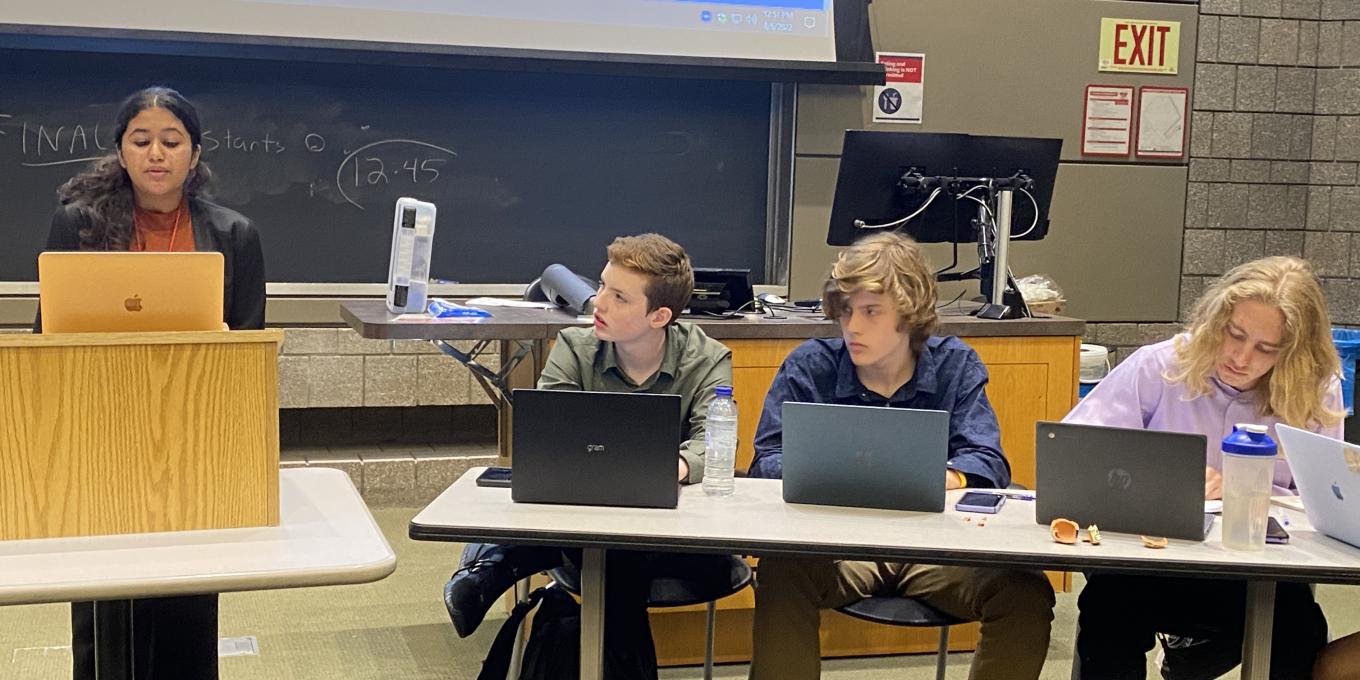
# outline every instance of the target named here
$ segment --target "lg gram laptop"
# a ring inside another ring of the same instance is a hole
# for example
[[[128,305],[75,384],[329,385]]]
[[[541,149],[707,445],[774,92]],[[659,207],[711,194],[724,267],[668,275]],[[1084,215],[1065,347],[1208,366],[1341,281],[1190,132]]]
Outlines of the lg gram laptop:
[[[1206,437],[1202,435],[1048,422],[1039,422],[1036,427],[1037,498],[1035,519],[1044,525],[1059,517],[1069,519],[1084,527],[1095,523],[1102,530],[1199,541],[1203,541],[1214,518],[1204,512],[1205,462]]]
[[[1360,548],[1360,447],[1339,440],[1280,424],[1275,427],[1310,522],[1318,532]]]
[[[215,252],[172,253],[112,252],[44,252],[38,258],[40,304],[43,332],[48,333],[210,331],[223,329],[224,279],[222,254]]]
[[[525,502],[638,507],[675,508],[678,502],[678,463],[681,434],[681,399],[676,395],[514,389],[513,394],[514,415],[512,437],[513,472],[510,493],[515,502]]]
[[[948,446],[949,413],[942,411],[786,402],[782,408],[783,434],[783,497],[785,502],[932,512],[943,512],[945,496],[945,475]]]

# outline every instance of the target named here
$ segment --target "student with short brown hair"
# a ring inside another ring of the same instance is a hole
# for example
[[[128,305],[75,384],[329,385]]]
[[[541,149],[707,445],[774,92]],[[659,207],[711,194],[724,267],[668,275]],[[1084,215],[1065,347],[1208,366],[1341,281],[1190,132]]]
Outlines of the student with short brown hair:
[[[940,410],[950,413],[946,488],[1005,488],[1011,473],[1001,450],[998,422],[985,394],[988,373],[976,353],[958,338],[932,335],[938,324],[934,272],[915,242],[900,235],[886,234],[867,238],[841,252],[824,287],[823,309],[840,324],[841,338],[808,340],[793,351],[784,361],[768,393],[755,439],[755,454],[750,476],[782,478],[782,405],[797,402]],[[874,595],[895,594],[915,597],[948,614],[983,623],[970,677],[976,680],[1037,678],[1046,656],[1055,595],[1043,573],[1019,570],[769,556],[758,566],[751,675],[754,680],[810,680],[820,676],[819,610],[842,606]]]
[[[680,395],[684,436],[677,454],[677,479],[682,483],[698,483],[703,477],[705,422],[715,386],[732,384],[731,351],[693,324],[677,320],[693,289],[693,272],[688,255],[678,244],[658,234],[617,238],[608,248],[608,258],[594,302],[593,327],[566,328],[559,333],[537,384],[540,389],[669,394]],[[656,678],[656,660],[645,606],[651,580],[655,574],[713,575],[726,584],[729,559],[725,556],[694,556],[611,550],[607,558],[605,665],[609,677],[625,677],[639,673],[648,678]],[[458,635],[466,637],[477,628],[492,603],[521,578],[566,564],[579,565],[579,552],[545,547],[468,544],[459,567],[445,588],[445,602]]]
[[[607,259],[609,264],[643,275],[646,279],[643,291],[648,301],[648,313],[664,307],[670,311],[670,325],[676,322],[689,302],[694,286],[694,273],[688,255],[678,244],[659,234],[649,233],[643,235],[618,237],[607,248]]]

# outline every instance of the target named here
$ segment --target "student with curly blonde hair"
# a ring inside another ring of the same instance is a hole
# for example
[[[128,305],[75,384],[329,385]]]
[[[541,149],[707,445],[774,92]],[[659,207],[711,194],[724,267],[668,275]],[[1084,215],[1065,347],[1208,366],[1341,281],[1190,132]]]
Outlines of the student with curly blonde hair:
[[[808,340],[793,351],[784,361],[767,395],[754,441],[755,453],[750,476],[782,478],[782,405],[794,402],[941,410],[949,413],[949,446],[945,488],[1008,486],[1011,472],[1001,449],[998,422],[984,391],[989,375],[976,353],[958,338],[932,335],[938,325],[934,273],[918,246],[905,236],[886,234],[866,238],[840,254],[824,287],[823,304],[826,314],[840,324],[841,338]],[[917,598],[950,615],[982,622],[981,633],[970,676],[976,680],[1038,678],[1046,656],[1055,595],[1042,573],[1018,570],[768,556],[761,560],[757,579],[751,672],[753,679],[810,680],[820,676],[819,610],[839,607],[873,595],[900,594]]]
[[[1292,257],[1269,257],[1238,266],[1212,285],[1196,303],[1186,331],[1169,340],[1141,348],[1118,366],[1065,418],[1066,422],[1202,434],[1206,436],[1206,499],[1222,498],[1220,441],[1237,423],[1286,424],[1341,439],[1343,414],[1337,353],[1331,341],[1329,316],[1321,287],[1308,262]],[[1080,628],[1077,645],[1082,677],[1109,680],[1145,677],[1145,654],[1154,647],[1154,634],[1160,634],[1165,652],[1162,675],[1169,680],[1218,677],[1240,663],[1245,599],[1245,582],[1092,573],[1079,598]],[[1271,678],[1307,678],[1316,655],[1326,641],[1326,624],[1307,584],[1280,583],[1277,590]],[[1292,475],[1283,456],[1276,463],[1273,494],[1295,494]]]

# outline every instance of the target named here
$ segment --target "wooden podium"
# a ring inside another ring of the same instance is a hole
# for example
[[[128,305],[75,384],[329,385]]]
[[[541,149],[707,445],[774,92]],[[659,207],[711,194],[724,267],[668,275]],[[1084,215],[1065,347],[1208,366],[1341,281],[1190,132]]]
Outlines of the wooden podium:
[[[276,357],[284,335],[280,330],[207,332],[0,335],[0,540],[9,540],[279,525],[279,449]]]

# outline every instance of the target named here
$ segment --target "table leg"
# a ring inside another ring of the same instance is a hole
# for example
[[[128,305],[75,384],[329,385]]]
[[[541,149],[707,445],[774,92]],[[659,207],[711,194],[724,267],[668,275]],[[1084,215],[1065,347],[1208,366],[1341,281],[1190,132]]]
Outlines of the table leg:
[[[501,343],[501,364],[503,368],[503,390],[507,397],[514,388],[535,388],[546,357],[546,342],[539,340],[534,341],[506,341]],[[498,446],[499,464],[503,466],[511,465],[513,421],[513,409],[509,398],[497,404],[498,428]]]
[[[581,634],[580,657],[580,680],[599,680],[603,678],[603,654],[605,617],[604,610],[606,569],[605,557],[607,552],[601,548],[584,548],[582,552],[581,585]]]
[[[132,609],[132,601],[128,600],[94,601],[94,628],[95,676],[97,680],[130,680],[133,676],[133,662],[132,639],[133,632]]]
[[[1247,588],[1242,658],[1241,680],[1266,680],[1269,676],[1273,622],[1273,614],[1276,590],[1275,581],[1247,581]]]
[[[522,621],[516,633],[513,645],[510,666],[508,673],[508,680],[518,680],[523,660],[523,655],[528,633],[529,620]],[[528,578],[517,580],[513,588],[515,605],[527,601],[530,593],[530,583]]]
[[[452,341],[432,340],[434,346],[466,367],[497,409],[500,465],[509,465],[511,446],[511,416],[512,390],[519,388],[534,388],[546,357],[546,342],[542,340],[508,340],[504,341],[480,340],[468,351],[460,350]],[[499,354],[499,368],[493,371],[481,362],[483,358],[492,354],[493,349]]]

